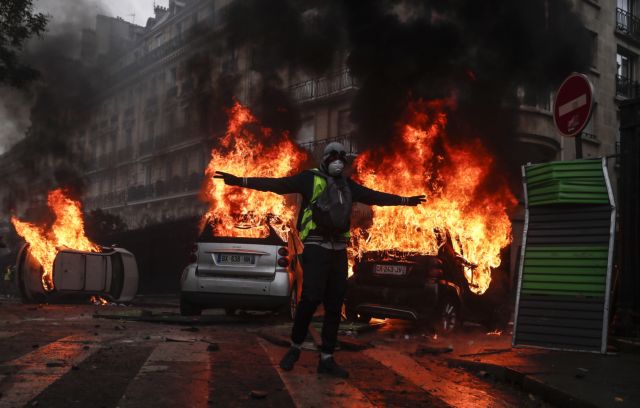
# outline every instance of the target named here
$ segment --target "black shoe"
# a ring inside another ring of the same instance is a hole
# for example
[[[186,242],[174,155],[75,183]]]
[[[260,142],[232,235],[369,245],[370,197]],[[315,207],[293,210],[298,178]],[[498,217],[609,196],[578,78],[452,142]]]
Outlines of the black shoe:
[[[317,372],[323,374],[328,374],[332,376],[341,378],[345,378],[345,379],[349,377],[349,373],[344,369],[338,365],[335,361],[333,357],[330,357],[323,360],[321,356],[318,365]]]
[[[300,349],[296,347],[290,347],[290,348],[280,361],[280,366],[283,370],[288,371],[292,370],[296,361],[300,358]]]

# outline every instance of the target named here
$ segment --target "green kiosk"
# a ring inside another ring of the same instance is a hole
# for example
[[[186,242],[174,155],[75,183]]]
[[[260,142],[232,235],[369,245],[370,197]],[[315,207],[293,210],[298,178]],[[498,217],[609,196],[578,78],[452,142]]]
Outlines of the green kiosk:
[[[514,347],[528,346],[577,351],[606,352],[607,342],[616,210],[605,158],[525,165],[522,169],[526,208],[515,312],[515,318],[512,343]]]

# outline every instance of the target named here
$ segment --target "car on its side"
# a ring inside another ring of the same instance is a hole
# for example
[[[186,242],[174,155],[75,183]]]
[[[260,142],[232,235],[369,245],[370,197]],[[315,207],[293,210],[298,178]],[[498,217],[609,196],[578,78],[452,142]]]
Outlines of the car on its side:
[[[348,279],[348,287],[345,299],[345,308],[348,319],[364,322],[368,322],[371,318],[393,318],[426,322],[432,324],[437,333],[449,333],[459,328],[464,320],[485,324],[491,330],[499,329],[506,325],[510,316],[507,305],[508,301],[499,283],[494,283],[484,295],[477,295],[473,293],[464,275],[465,262],[455,255],[450,246],[444,245],[437,255],[419,255],[394,251],[372,252],[365,253],[354,265],[354,274]]]
[[[291,265],[293,257],[290,253],[287,242],[283,241],[271,227],[270,234],[264,238],[222,237],[214,235],[210,222],[205,227],[192,249],[190,263],[184,270],[181,277],[181,286],[180,309],[182,315],[191,316],[200,315],[203,309],[212,308],[224,308],[228,314],[233,314],[238,310],[268,310],[277,311],[293,319],[297,307],[298,295],[296,275]]]
[[[16,262],[16,275],[17,283],[23,302],[30,303],[58,302],[74,299],[87,299],[93,296],[99,296],[117,303],[125,303],[131,301],[137,293],[139,278],[136,260],[133,254],[123,248],[115,247],[102,247],[102,252],[91,252],[63,249],[58,252],[55,258],[53,266],[53,290],[45,290],[42,282],[43,268],[31,254],[29,245],[25,244],[19,251]]]

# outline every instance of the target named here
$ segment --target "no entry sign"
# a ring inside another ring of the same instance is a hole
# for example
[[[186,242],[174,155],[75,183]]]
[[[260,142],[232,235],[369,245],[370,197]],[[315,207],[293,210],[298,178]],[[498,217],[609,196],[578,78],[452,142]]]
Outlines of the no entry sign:
[[[584,74],[574,73],[567,77],[557,91],[554,106],[554,121],[558,130],[563,136],[574,137],[582,131],[588,122],[592,111],[593,101],[593,88],[589,80]]]

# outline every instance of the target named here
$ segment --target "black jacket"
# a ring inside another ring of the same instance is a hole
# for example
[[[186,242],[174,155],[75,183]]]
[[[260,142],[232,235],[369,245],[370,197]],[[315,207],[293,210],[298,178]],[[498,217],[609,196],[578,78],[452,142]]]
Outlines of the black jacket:
[[[288,194],[297,193],[302,195],[302,200],[301,209],[307,208],[312,197],[315,174],[311,170],[306,170],[298,174],[287,177],[277,178],[255,177],[241,178],[241,186],[261,191],[267,191],[279,194]],[[348,178],[346,179],[351,191],[353,202],[359,202],[368,205],[388,206],[403,205],[403,197],[396,195],[376,191],[363,186]],[[299,211],[297,223],[297,227],[299,230],[303,211]]]

